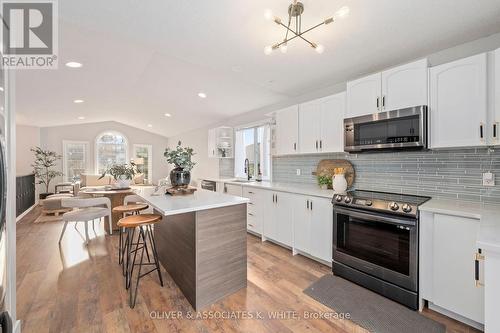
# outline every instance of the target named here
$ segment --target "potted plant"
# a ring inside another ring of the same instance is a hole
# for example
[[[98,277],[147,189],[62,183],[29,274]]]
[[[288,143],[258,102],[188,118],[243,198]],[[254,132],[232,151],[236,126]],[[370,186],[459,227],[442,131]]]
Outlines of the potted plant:
[[[319,175],[317,178],[319,186],[322,188],[320,189],[326,189],[331,188],[332,184],[332,177],[331,177],[328,175]]]
[[[57,161],[63,158],[55,152],[48,150],[44,150],[39,147],[35,147],[30,149],[34,153],[35,159],[32,165],[34,174],[37,180],[36,184],[43,184],[45,187],[45,192],[38,195],[41,200],[54,193],[49,193],[49,186],[51,181],[55,178],[64,174],[59,171],[54,170],[54,168],[57,164]]]
[[[191,176],[190,172],[196,163],[191,160],[191,159],[194,154],[193,149],[189,147],[182,147],[181,141],[179,141],[175,149],[166,148],[164,155],[166,158],[168,163],[172,164],[176,167],[170,172],[170,179],[172,186],[177,187],[186,187],[189,185]]]
[[[130,164],[113,164],[104,170],[103,174],[98,178],[101,179],[107,174],[111,175],[114,178],[116,187],[119,188],[129,188],[131,181],[136,173],[136,166],[134,162],[130,162]]]

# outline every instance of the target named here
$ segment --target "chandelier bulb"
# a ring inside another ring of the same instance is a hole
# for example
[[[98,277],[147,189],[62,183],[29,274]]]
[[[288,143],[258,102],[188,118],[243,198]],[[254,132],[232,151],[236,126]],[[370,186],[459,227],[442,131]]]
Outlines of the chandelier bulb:
[[[265,55],[269,55],[271,54],[273,50],[272,46],[266,46],[264,49],[264,53]]]
[[[336,18],[344,18],[349,15],[350,10],[348,6],[343,6],[345,7],[342,7],[338,10],[337,11],[334,16]]]
[[[322,54],[323,53],[325,48],[324,47],[322,44],[317,44],[315,48],[314,47],[315,51],[319,54]]]
[[[268,9],[266,9],[264,13],[264,16],[266,20],[270,21],[274,19],[274,16],[272,10]]]

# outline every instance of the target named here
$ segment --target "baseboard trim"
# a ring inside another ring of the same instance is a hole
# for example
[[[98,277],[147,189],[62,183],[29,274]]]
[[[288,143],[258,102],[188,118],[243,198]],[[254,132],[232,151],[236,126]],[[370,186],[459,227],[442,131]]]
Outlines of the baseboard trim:
[[[35,204],[26,210],[20,215],[17,217],[16,218],[16,223],[17,223],[24,217],[39,204],[37,203],[39,202],[35,202]]]
[[[448,310],[436,305],[429,301],[428,303],[428,307],[429,309],[442,314],[446,316],[456,320],[479,330],[484,331],[484,325],[473,320],[467,318]]]

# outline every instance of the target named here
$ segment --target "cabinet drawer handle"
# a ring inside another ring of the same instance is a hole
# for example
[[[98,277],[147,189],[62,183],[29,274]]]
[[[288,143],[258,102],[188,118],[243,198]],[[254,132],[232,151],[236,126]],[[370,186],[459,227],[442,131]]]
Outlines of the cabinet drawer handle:
[[[482,250],[480,249],[478,249],[478,251],[475,255],[474,267],[475,277],[475,285],[476,287],[480,287],[484,286],[484,284],[480,282],[480,261],[483,261],[484,259],[484,255],[482,255]]]
[[[480,123],[480,138],[482,142],[484,139],[484,127],[483,123]]]
[[[250,202],[247,203],[250,205],[254,205],[254,203]]]
[[[316,150],[318,150],[318,141],[317,139],[315,144]]]
[[[497,122],[493,124],[493,139],[498,140],[498,129],[499,123]]]
[[[378,96],[376,100],[376,105],[378,111],[380,108],[380,99]]]
[[[382,109],[386,108],[385,107],[385,96],[386,95],[382,96]]]
[[[278,203],[278,195],[276,193],[276,203]]]
[[[307,209],[309,209],[309,200],[305,201],[307,202],[306,205]]]
[[[249,214],[248,215],[253,216],[255,215],[251,213],[247,213]]]
[[[320,142],[320,149],[322,149],[322,140],[318,141]]]
[[[248,224],[248,226],[253,228],[255,226],[252,224]]]
[[[310,208],[312,211],[313,207],[313,203],[311,200],[310,204]]]
[[[295,152],[297,148],[297,144],[295,143],[294,142],[293,147],[293,148]]]
[[[254,194],[255,193],[251,191],[247,192],[250,194]]]

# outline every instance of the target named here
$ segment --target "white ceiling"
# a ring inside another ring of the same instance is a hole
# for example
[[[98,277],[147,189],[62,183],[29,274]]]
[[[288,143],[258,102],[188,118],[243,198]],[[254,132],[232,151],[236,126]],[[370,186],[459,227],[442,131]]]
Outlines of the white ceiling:
[[[284,19],[289,0],[213,0],[147,0],[99,0],[59,1],[59,70],[18,70],[16,94],[19,122],[40,126],[49,126],[75,123],[114,120],[166,136],[170,136],[217,122],[229,117],[283,101],[294,96],[338,83],[371,71],[421,57],[436,51],[500,31],[500,0],[472,0],[304,0],[303,26],[308,27],[331,15],[342,6],[348,5],[351,10],[348,18],[312,31],[308,36],[326,47],[320,56],[299,39],[290,43],[287,54],[275,53],[270,56],[264,56],[263,47],[282,39],[283,30],[263,17],[264,10],[269,8]],[[80,69],[70,69],[62,65],[68,61],[78,61],[85,65]],[[73,99],[85,99],[85,104],[73,104]],[[202,90],[209,98],[201,99],[196,96]],[[172,113],[172,118],[166,118],[163,113]],[[85,116],[86,120],[77,120],[78,116]]]

